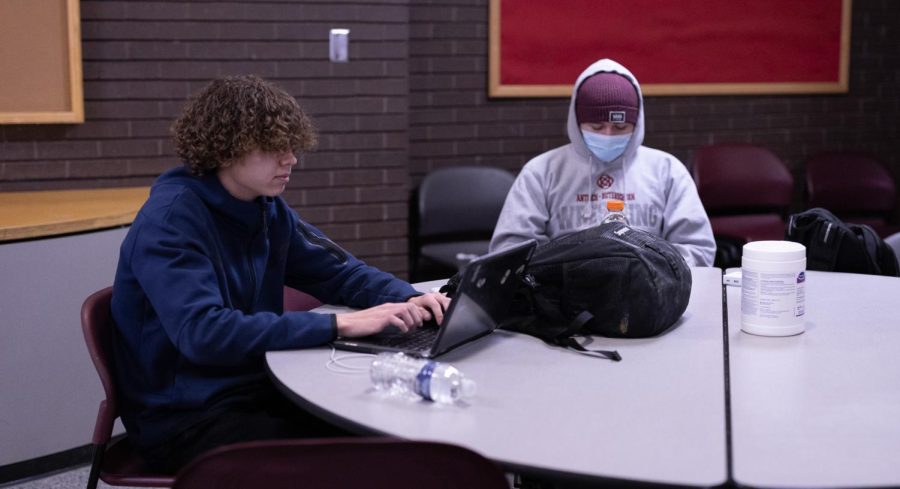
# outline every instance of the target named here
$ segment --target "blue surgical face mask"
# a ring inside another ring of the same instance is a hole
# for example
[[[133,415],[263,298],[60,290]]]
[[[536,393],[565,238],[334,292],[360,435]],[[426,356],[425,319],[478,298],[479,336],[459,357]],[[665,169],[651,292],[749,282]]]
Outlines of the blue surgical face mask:
[[[581,132],[585,142],[592,153],[600,160],[605,162],[609,162],[614,160],[623,154],[633,133],[618,135],[604,135],[582,130]]]

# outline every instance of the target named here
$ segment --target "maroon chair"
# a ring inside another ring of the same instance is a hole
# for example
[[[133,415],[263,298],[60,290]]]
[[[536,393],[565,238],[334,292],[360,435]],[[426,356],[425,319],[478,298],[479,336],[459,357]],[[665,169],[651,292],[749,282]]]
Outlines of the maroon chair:
[[[389,488],[470,489],[508,489],[509,485],[500,467],[493,462],[466,448],[442,443],[381,438],[337,438],[333,439],[279,440],[243,442],[213,449],[190,463],[177,474],[174,489],[242,488],[291,489],[299,487],[373,489]]]
[[[133,450],[126,436],[110,443],[115,420],[119,417],[117,389],[114,380],[114,369],[112,361],[112,343],[114,328],[110,308],[112,288],[107,287],[89,296],[83,304],[81,312],[82,327],[88,351],[99,376],[106,396],[100,404],[92,439],[92,463],[87,484],[87,489],[95,489],[99,479],[110,485],[117,486],[150,487],[170,487],[174,481],[174,477],[153,472],[145,466],[144,461],[137,452]]]
[[[900,227],[889,223],[896,205],[896,187],[893,178],[880,161],[868,154],[853,152],[825,152],[813,156],[806,163],[806,203],[808,208],[819,207],[827,209],[844,221],[871,226],[883,238],[900,231]]]
[[[761,240],[784,240],[787,213],[791,202],[794,180],[786,166],[774,153],[763,147],[746,144],[718,144],[698,148],[694,155],[692,173],[701,200],[709,216],[713,232],[717,241],[717,266],[739,266],[740,248],[746,242]]]
[[[100,378],[105,394],[105,399],[101,401],[92,439],[92,463],[87,485],[87,489],[95,489],[99,479],[110,485],[117,486],[150,487],[170,487],[174,481],[174,476],[156,473],[147,468],[142,458],[131,446],[126,436],[110,443],[114,424],[119,415],[111,349],[114,325],[111,317],[110,306],[112,287],[107,287],[89,296],[83,304],[81,315],[82,328],[89,353]],[[305,311],[320,306],[321,302],[309,295],[291,288],[284,287],[284,311]]]
[[[294,311],[308,311],[313,309],[322,305],[322,302],[310,295],[295,289],[285,286],[284,289],[284,305],[283,309],[285,312]]]

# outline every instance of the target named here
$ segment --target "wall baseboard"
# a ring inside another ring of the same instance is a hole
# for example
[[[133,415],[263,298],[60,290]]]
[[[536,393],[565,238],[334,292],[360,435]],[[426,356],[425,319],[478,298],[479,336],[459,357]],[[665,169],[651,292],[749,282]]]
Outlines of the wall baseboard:
[[[92,452],[92,444],[79,447],[36,458],[1,466],[0,467],[0,485],[10,482],[47,475],[65,469],[72,468],[90,463]]]

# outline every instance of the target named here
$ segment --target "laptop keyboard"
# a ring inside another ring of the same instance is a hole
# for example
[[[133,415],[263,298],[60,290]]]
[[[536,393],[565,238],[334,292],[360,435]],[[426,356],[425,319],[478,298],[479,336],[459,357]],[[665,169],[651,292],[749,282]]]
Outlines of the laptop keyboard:
[[[439,329],[433,321],[430,326],[427,321],[423,326],[411,332],[379,337],[375,343],[385,346],[392,347],[402,347],[406,349],[416,350],[427,349],[432,345],[438,333]]]

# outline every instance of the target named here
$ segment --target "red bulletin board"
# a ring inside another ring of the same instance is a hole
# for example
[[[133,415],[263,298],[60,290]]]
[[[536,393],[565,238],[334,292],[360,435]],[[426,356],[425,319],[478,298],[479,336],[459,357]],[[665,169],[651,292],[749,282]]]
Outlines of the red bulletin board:
[[[599,58],[612,58],[630,69],[640,82],[644,95],[699,95],[809,93],[838,93],[848,91],[851,0],[754,0],[745,2],[729,0],[569,0],[544,1],[523,0],[490,0],[490,47],[489,92],[491,97],[569,97],[574,82],[583,69]]]

